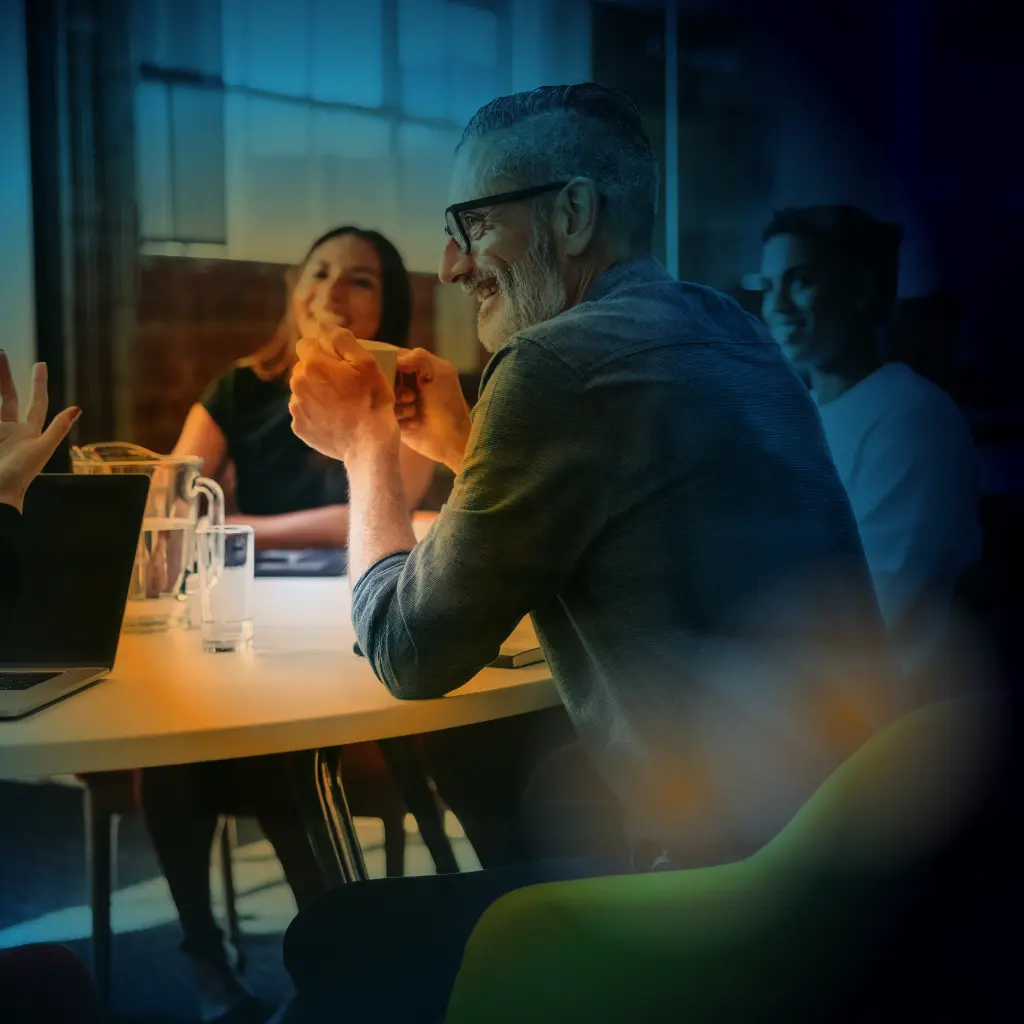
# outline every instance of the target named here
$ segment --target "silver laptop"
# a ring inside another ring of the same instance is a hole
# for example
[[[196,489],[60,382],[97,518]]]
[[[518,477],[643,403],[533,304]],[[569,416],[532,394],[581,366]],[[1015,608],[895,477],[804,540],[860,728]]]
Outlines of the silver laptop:
[[[0,624],[0,719],[21,718],[101,680],[113,668],[149,487],[146,475],[53,475],[38,476],[27,492],[24,507],[19,591],[13,608]]]

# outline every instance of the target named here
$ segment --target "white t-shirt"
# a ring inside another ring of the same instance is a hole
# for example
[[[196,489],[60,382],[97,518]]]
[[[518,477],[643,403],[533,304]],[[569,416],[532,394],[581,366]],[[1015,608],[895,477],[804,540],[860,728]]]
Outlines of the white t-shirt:
[[[837,399],[818,407],[837,470],[850,499],[881,610],[891,635],[904,650],[904,666],[912,671],[931,655],[947,623],[951,599],[963,570],[980,560],[982,543],[978,514],[978,488],[976,452],[969,426],[955,403],[946,393],[901,362],[887,363]]]

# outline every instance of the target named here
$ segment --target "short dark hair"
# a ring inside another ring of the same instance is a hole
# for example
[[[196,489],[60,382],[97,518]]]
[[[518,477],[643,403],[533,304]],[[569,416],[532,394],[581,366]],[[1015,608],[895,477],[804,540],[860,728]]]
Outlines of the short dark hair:
[[[860,208],[850,205],[822,205],[807,207],[791,207],[776,212],[762,234],[763,243],[778,235],[792,235],[805,241],[811,249],[812,258],[822,261],[841,274],[867,274],[873,282],[872,304],[866,312],[873,327],[883,326],[890,318],[898,290],[899,252],[904,230],[897,224],[879,221]]]
[[[620,91],[591,82],[571,85],[547,86],[494,99],[476,112],[463,131],[456,153],[468,140],[506,131],[509,137],[495,150],[491,172],[524,188],[583,175],[594,180],[607,205],[609,223],[632,251],[647,252],[651,247],[658,200],[660,172],[643,119],[632,98]]]

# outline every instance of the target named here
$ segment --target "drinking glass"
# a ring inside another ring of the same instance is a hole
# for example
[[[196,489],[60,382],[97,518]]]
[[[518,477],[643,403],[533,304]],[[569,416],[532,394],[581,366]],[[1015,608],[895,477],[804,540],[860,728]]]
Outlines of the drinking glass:
[[[254,591],[254,534],[252,526],[205,524],[195,534],[200,581],[201,629],[203,647],[206,652],[230,652],[252,648],[254,634],[253,615]]]

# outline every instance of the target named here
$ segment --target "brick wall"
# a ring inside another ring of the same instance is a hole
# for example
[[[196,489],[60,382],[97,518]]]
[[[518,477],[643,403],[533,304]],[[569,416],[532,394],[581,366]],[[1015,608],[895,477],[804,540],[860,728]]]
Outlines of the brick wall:
[[[167,452],[173,447],[188,410],[212,378],[237,359],[252,352],[270,337],[285,308],[284,265],[160,256],[143,256],[139,262],[137,325],[133,354],[132,401],[134,426],[130,440],[158,452]],[[434,290],[438,280],[431,274],[412,274],[413,312],[410,345],[434,349]]]

